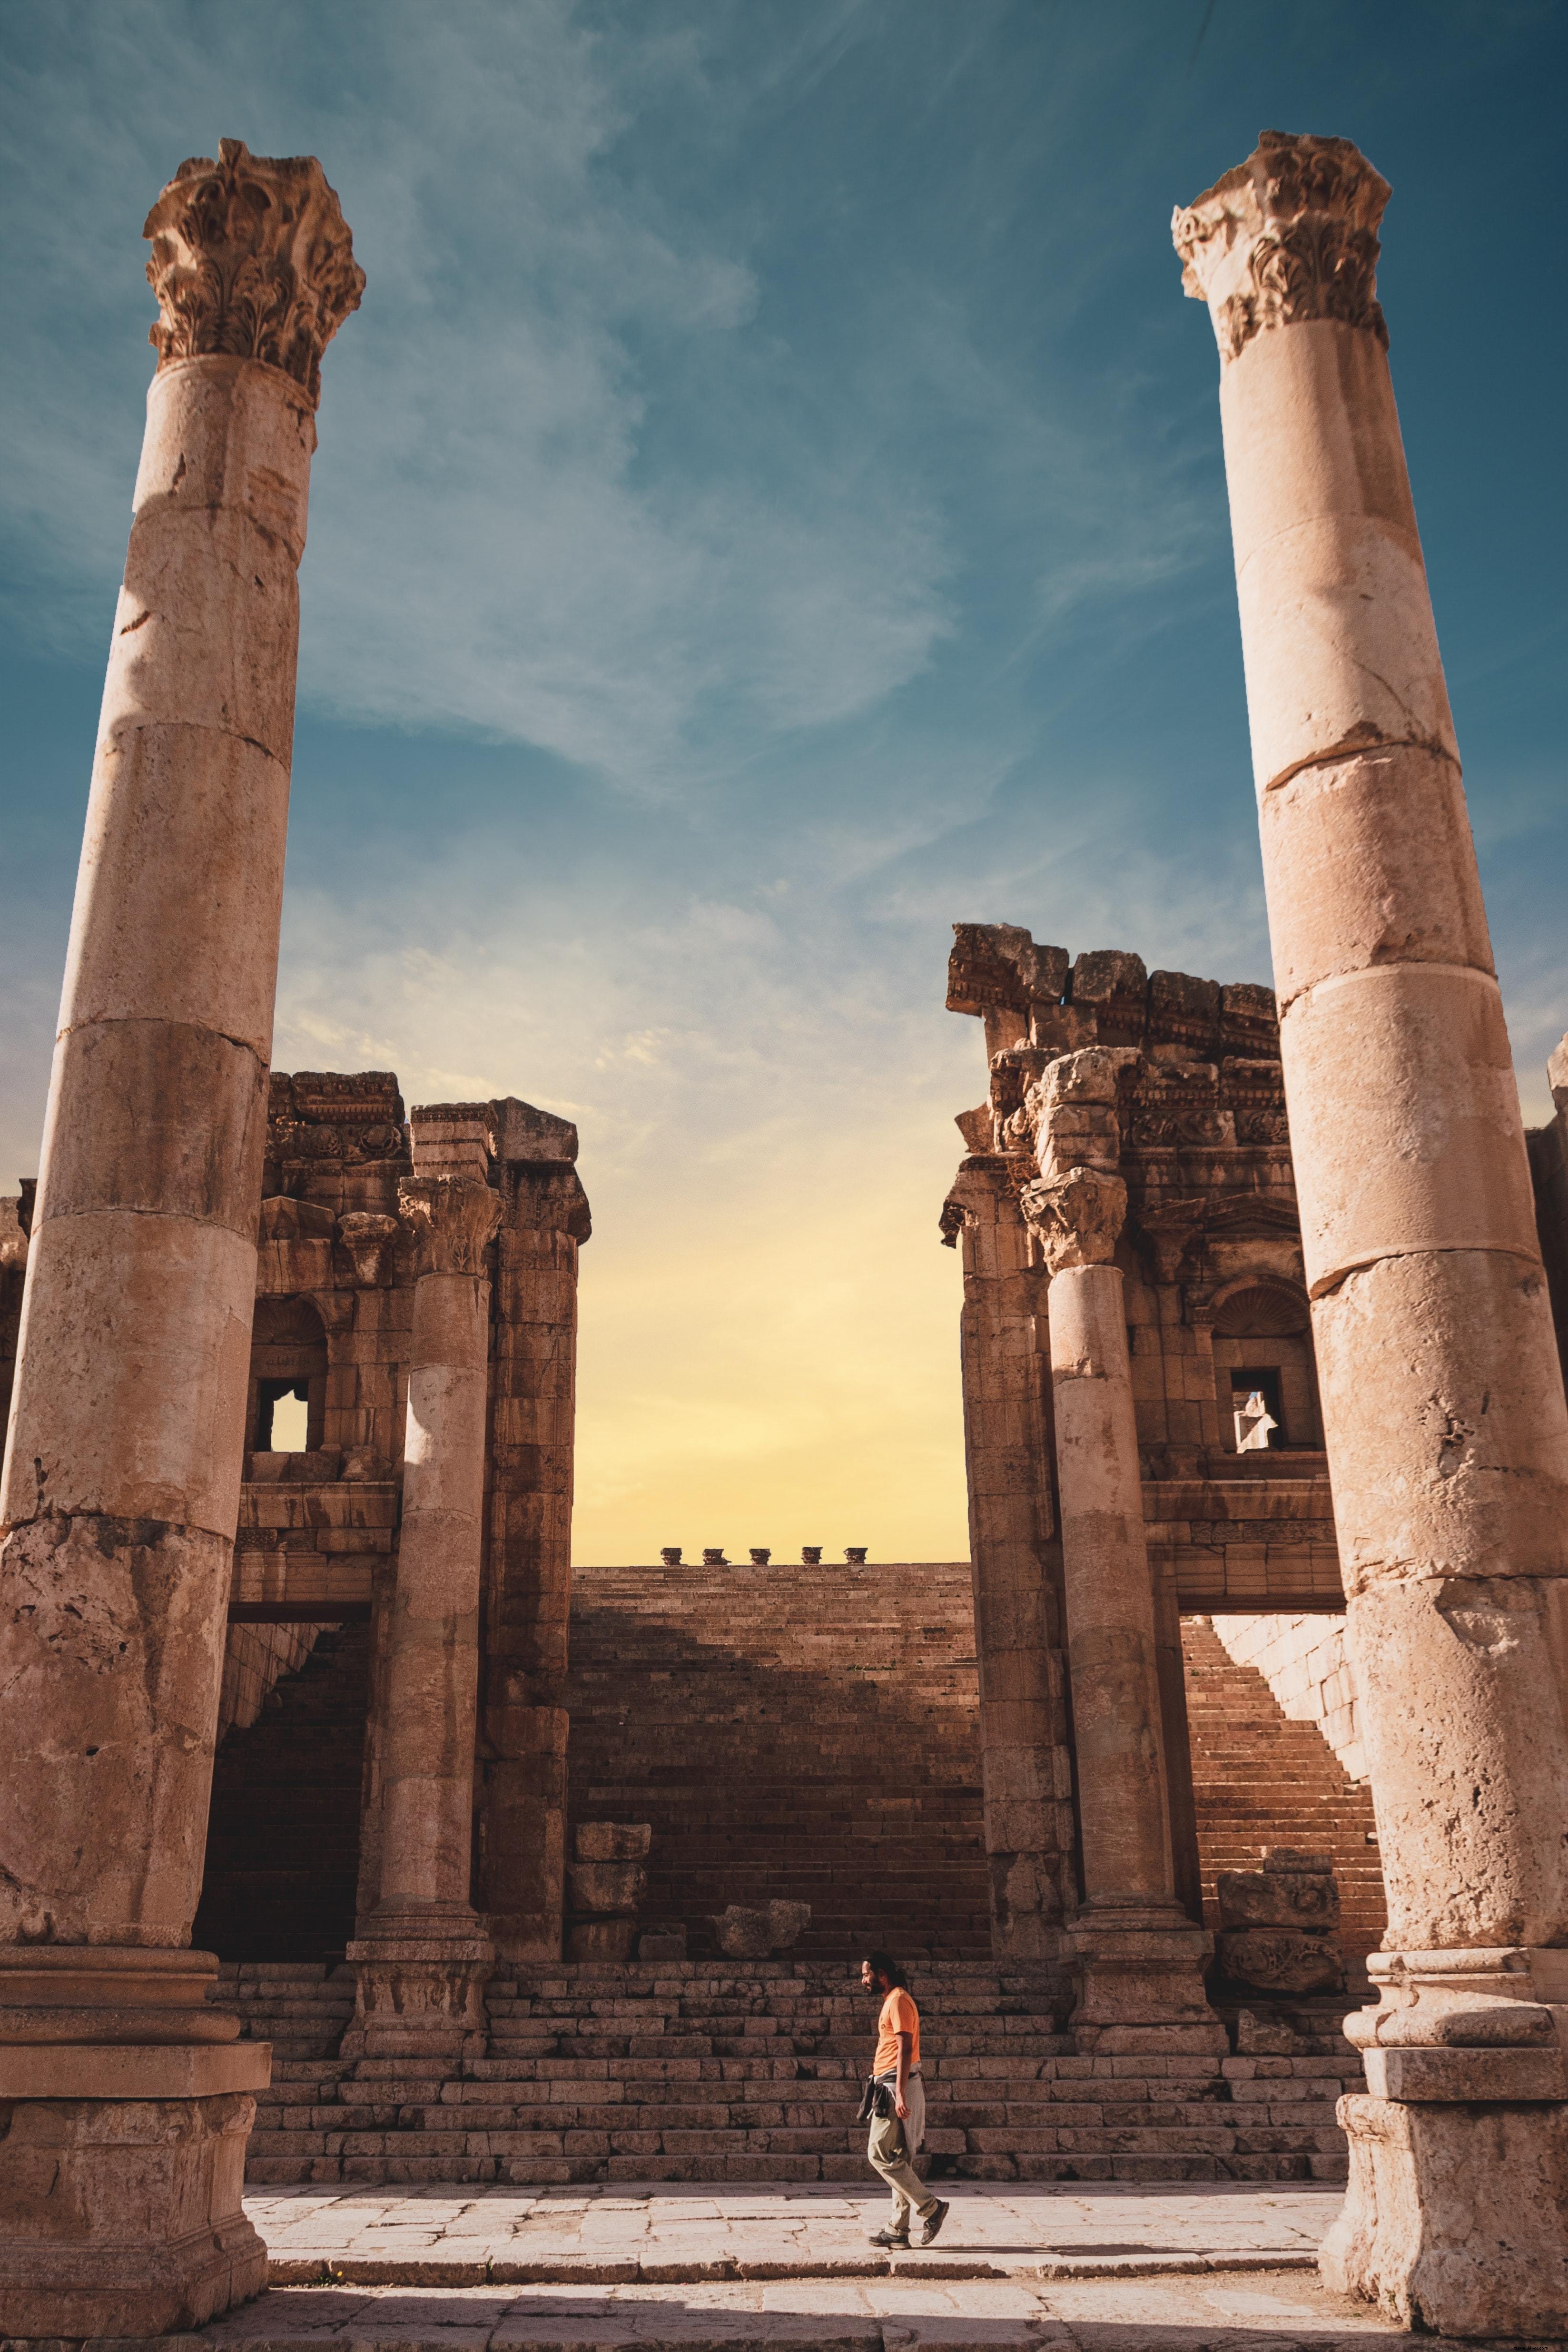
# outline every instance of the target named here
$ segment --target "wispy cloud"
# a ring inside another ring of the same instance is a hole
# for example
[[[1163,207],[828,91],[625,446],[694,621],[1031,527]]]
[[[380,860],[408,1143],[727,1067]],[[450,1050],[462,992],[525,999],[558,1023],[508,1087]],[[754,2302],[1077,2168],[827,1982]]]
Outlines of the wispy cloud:
[[[132,257],[136,214],[197,134],[319,148],[342,198],[370,278],[366,301],[329,356],[306,583],[301,691],[316,706],[370,721],[470,730],[542,747],[632,787],[667,792],[702,762],[696,741],[711,705],[765,730],[808,729],[853,716],[917,674],[950,625],[940,585],[947,560],[937,518],[913,506],[853,425],[810,444],[781,435],[775,462],[727,472],[701,446],[700,417],[654,416],[651,351],[679,338],[696,379],[746,370],[758,289],[738,233],[615,173],[609,161],[633,110],[688,104],[706,88],[698,46],[629,24],[611,46],[562,0],[440,12],[393,0],[378,9],[375,91],[302,90],[287,71],[280,16],[93,3],[77,11],[80,32],[114,48],[121,73],[90,101],[46,42],[14,91],[12,234],[45,248],[52,302],[30,312],[22,364],[11,367],[8,526],[64,593],[41,618],[55,641],[96,627],[118,566],[131,453],[133,318],[151,314]],[[172,91],[165,54],[176,26],[188,37],[197,68]],[[79,364],[99,338],[112,342],[111,366]],[[645,443],[656,425],[662,457],[650,467]]]

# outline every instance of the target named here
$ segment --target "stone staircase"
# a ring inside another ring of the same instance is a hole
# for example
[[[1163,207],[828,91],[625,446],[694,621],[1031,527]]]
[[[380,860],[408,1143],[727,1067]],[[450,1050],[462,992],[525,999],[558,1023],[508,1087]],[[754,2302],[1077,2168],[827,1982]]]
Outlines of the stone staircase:
[[[246,2033],[275,2042],[274,2084],[259,2096],[247,2175],[254,2183],[855,2181],[865,2177],[864,2130],[853,2122],[872,2037],[872,2005],[840,1963],[691,1961],[678,1964],[573,1964],[493,1982],[489,2055],[454,2070],[392,2059],[353,2064],[332,2054],[352,2005],[349,1972],[299,1964],[225,1969],[215,1998],[240,2007]],[[1294,2179],[1343,2178],[1345,2161],[1333,2102],[1360,2082],[1359,2063],[1337,2036],[1319,2038],[1293,2057],[1086,2057],[1059,2031],[1061,1994],[1042,1974],[969,1962],[930,1962],[911,1973],[922,2010],[928,2131],[922,2168],[936,2176],[996,2180]]]
[[[1387,1916],[1370,1790],[1350,1780],[1314,1723],[1287,1718],[1261,1673],[1231,1660],[1205,1616],[1182,1619],[1188,1717],[1206,1925],[1218,1925],[1214,1885],[1219,1870],[1257,1870],[1265,1845],[1292,1845],[1332,1853],[1342,1897],[1342,1939],[1355,1985],[1356,1964],[1380,1945]]]
[[[615,1819],[653,1824],[646,1916],[685,1923],[695,1958],[716,1953],[709,1919],[731,1903],[756,1905],[775,1897],[810,1904],[813,1917],[798,1948],[804,1956],[855,1960],[872,1923],[901,1956],[988,1959],[990,1929],[976,1721],[978,1689],[968,1563],[745,1562],[573,1568],[568,1707],[570,1824]]]

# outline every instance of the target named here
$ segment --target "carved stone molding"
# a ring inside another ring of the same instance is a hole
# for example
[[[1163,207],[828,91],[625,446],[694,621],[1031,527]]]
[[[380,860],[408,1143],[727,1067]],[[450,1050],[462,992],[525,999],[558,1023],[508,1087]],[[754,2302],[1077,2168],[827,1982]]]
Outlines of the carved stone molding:
[[[487,1185],[455,1177],[440,1176],[408,1180],[400,1186],[399,1205],[405,1229],[417,1252],[417,1273],[481,1275],[486,1271],[485,1252],[502,1217],[501,1197]]]
[[[218,159],[193,158],[184,162],[149,213],[142,234],[153,243],[146,274],[160,305],[161,319],[149,331],[162,366],[187,357],[221,354],[261,361],[285,371],[305,388],[313,406],[319,401],[321,353],[343,320],[360,303],[366,278],[353,257],[350,234],[317,158],[255,158],[241,141],[223,140]]]
[[[1184,265],[1185,291],[1208,304],[1223,361],[1229,362],[1259,331],[1314,320],[1331,320],[1371,332],[1386,348],[1388,332],[1375,293],[1378,226],[1391,189],[1350,141],[1265,131],[1254,154],[1172,218],[1173,240]]]
[[[1111,1263],[1126,1213],[1127,1190],[1122,1178],[1087,1168],[1079,1168],[1056,1181],[1040,1178],[1026,1187],[1020,1198],[1025,1216],[1039,1243],[1046,1267],[1051,1276],[1070,1268]]]
[[[396,1217],[371,1212],[350,1212],[344,1214],[339,1223],[339,1235],[353,1261],[356,1281],[362,1286],[375,1286],[382,1282],[390,1271],[392,1247],[402,1229]]]

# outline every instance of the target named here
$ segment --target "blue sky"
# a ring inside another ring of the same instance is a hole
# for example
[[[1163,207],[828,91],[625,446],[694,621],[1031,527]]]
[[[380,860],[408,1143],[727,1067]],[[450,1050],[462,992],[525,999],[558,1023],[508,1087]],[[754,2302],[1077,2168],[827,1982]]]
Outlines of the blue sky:
[[[941,1009],[949,923],[990,919],[1228,980],[1269,977],[1209,325],[1181,293],[1168,217],[1275,126],[1352,136],[1393,183],[1379,290],[1528,1114],[1547,1114],[1542,1065],[1565,1018],[1561,276],[1564,8],[1550,3],[1050,5],[1050,0],[529,0],[447,6],[6,3],[3,559],[5,731],[0,1178],[34,1170],[99,695],[151,368],[141,217],[182,158],[240,135],[258,152],[318,152],[353,228],[367,298],[328,353],[303,597],[301,689],[276,1058],[280,1067],[396,1067],[412,1101],[517,1092],[576,1118],[599,1231],[584,1256],[579,1547],[583,1559],[651,1558],[657,1543],[868,1543],[882,1558],[960,1556],[965,1547],[956,1354],[957,1271],[935,1223],[960,1147],[949,1119],[984,1091],[977,1026]]]

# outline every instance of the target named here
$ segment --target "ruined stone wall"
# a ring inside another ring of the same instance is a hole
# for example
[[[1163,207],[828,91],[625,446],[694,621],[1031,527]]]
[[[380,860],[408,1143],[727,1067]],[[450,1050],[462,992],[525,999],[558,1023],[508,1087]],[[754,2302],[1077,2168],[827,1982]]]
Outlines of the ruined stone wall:
[[[1336,1605],[1342,1598],[1312,1352],[1272,991],[1145,968],[1136,954],[1107,950],[1070,956],[1012,925],[957,925],[949,971],[948,1007],[983,1018],[990,1082],[988,1100],[956,1121],[969,1150],[943,1223],[948,1240],[962,1229],[965,1172],[995,1171],[1018,1201],[1035,1175],[1030,1093],[1054,1058],[1092,1046],[1110,1047],[1118,1056],[1119,1174],[1128,1188],[1127,1223],[1114,1257],[1124,1276],[1131,1369],[1152,1564],[1184,1608]],[[1279,1423],[1264,1454],[1239,1454],[1233,1402],[1254,1376],[1265,1384]]]
[[[527,1691],[505,1699],[513,1627],[540,1620],[558,1627],[555,1685],[563,1668],[572,1431],[576,1249],[589,1229],[570,1126],[518,1102],[438,1106],[406,1116],[394,1075],[372,1072],[272,1074],[242,1489],[234,1560],[222,1720],[225,1734],[254,1725],[278,1681],[298,1675],[320,1630],[369,1625],[368,1669],[350,1676],[332,1703],[334,1848],[357,1853],[360,1912],[372,1908],[379,1886],[380,1735],[384,1710],[385,1630],[396,1578],[416,1265],[400,1204],[405,1184],[454,1172],[501,1195],[500,1280],[494,1287],[490,1344],[493,1432],[486,1462],[491,1540],[479,1641],[488,1641],[497,1701],[486,1717],[476,1834],[494,1858],[520,1843],[511,1833],[522,1813],[533,1930],[558,1944],[565,1799],[559,1760],[537,1738]],[[219,1779],[209,1844],[209,1870],[232,1871],[251,1805],[242,1764],[232,1757]],[[533,1350],[549,1358],[550,1429],[520,1443],[518,1327],[544,1335]],[[345,1822],[341,1759],[350,1706],[362,1704],[362,1782]],[[280,1398],[305,1406],[305,1447],[291,1451],[271,1442]],[[548,1296],[515,1270],[545,1250],[559,1277]],[[214,1883],[204,1897],[208,1916],[237,1920],[244,1909]],[[503,1862],[492,1859],[490,1900],[510,1894]],[[278,1957],[279,1936],[257,1918],[257,1948]],[[564,1748],[564,1720],[554,1686],[553,1746]],[[537,1522],[547,1538],[528,1552],[517,1538]],[[290,1889],[291,1914],[308,1930],[297,1889]],[[266,1905],[266,1883],[246,1899]]]

